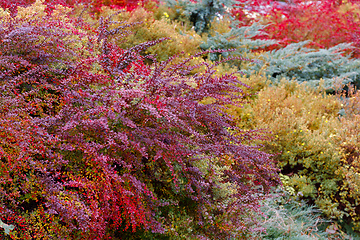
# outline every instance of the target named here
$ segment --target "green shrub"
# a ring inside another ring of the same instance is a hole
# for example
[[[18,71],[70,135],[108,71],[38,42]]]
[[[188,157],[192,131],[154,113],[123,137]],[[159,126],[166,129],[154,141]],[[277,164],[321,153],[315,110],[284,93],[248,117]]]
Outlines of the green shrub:
[[[270,196],[270,197],[263,201],[261,208],[263,214],[260,218],[261,223],[260,227],[263,228],[263,232],[257,232],[250,237],[253,239],[275,239],[279,240],[284,239],[313,240],[324,240],[353,239],[357,239],[356,234],[351,230],[342,227],[337,223],[327,219],[325,219],[320,210],[308,204],[304,201],[299,201],[298,198],[302,195],[294,193],[294,188],[284,186],[276,188]],[[288,176],[280,174],[284,185],[288,184],[289,180]]]
[[[260,239],[276,239],[313,240],[321,240],[329,239],[328,234],[322,225],[327,221],[321,218],[321,213],[313,207],[308,205],[304,202],[298,202],[292,199],[292,197],[288,192],[278,188],[270,197],[261,203],[262,205],[261,209],[263,213],[262,222],[261,226],[265,231],[261,233],[254,234],[253,237]]]
[[[253,70],[259,71],[265,63],[264,73],[275,83],[284,78],[291,80],[294,79],[300,82],[307,82],[314,86],[318,86],[321,80],[324,80],[325,87],[333,91],[336,89],[340,81],[343,84],[352,83],[356,85],[360,85],[360,61],[358,60],[350,59],[350,56],[344,56],[345,51],[352,46],[349,44],[342,44],[326,49],[320,49],[318,50],[305,47],[308,42],[302,42],[298,43],[290,44],[284,48],[278,50],[274,50],[270,52],[263,53],[261,57],[263,60],[259,62],[248,70],[248,75]]]
[[[263,141],[263,150],[276,154],[274,158],[284,174],[290,176],[288,186],[293,188],[306,199],[317,205],[327,217],[353,223],[355,229],[360,230],[360,204],[359,157],[359,131],[357,127],[359,120],[359,93],[346,100],[341,100],[337,95],[327,95],[322,88],[315,89],[293,81],[283,80],[274,85],[264,84],[265,78],[261,77],[262,81],[255,82],[254,87],[263,87],[251,103],[245,104],[243,108],[230,107],[228,112],[233,115],[238,116],[238,124],[241,128],[250,130],[255,129],[264,129],[272,139],[271,141]],[[242,82],[252,85],[251,80]],[[342,117],[338,114],[344,112]]]
[[[178,14],[186,15],[182,18],[188,19],[193,25],[196,32],[200,34],[206,33],[210,30],[211,24],[216,17],[222,16],[226,13],[227,9],[231,8],[235,2],[234,0],[206,0],[200,1],[180,0],[165,0],[167,6],[173,9],[175,9]]]
[[[224,17],[220,19],[216,19],[212,22],[210,30],[208,34],[203,34],[203,42],[200,46],[203,50],[214,49],[236,49],[236,51],[231,53],[227,52],[219,54],[210,54],[210,60],[214,61],[218,61],[221,55],[222,58],[230,56],[240,56],[248,58],[254,58],[252,51],[260,49],[276,43],[276,41],[270,40],[266,40],[254,39],[258,36],[263,34],[262,29],[265,27],[256,23],[249,26],[236,27],[239,23],[228,16],[224,16]],[[238,66],[239,68],[243,69],[243,68],[239,61],[234,61],[233,64]]]

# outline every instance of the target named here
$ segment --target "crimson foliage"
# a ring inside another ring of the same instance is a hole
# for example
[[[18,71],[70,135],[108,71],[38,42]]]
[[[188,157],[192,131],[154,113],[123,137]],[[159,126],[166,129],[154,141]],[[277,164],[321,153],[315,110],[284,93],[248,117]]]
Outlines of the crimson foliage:
[[[145,65],[140,54],[147,48],[165,39],[145,43],[126,50],[120,49],[113,43],[123,36],[122,27],[115,29],[109,28],[110,19],[102,19],[98,29],[94,29],[77,19],[66,22],[52,19],[49,15],[37,20],[14,18],[3,22],[0,32],[0,75],[0,216],[2,221],[15,226],[11,236],[22,239],[54,239],[61,235],[64,239],[104,239],[123,236],[128,230],[137,233],[167,234],[171,211],[178,211],[192,219],[192,223],[199,236],[217,239],[233,235],[233,229],[247,229],[242,217],[250,211],[257,211],[259,184],[266,188],[278,183],[276,170],[271,163],[270,156],[249,145],[253,139],[259,137],[255,132],[243,131],[235,127],[231,118],[222,111],[225,106],[241,98],[240,81],[233,75],[215,76],[214,66],[204,63],[205,71],[194,75],[188,75],[197,66],[188,66],[189,59],[179,63],[172,63],[175,57],[159,63],[149,55],[152,65]],[[218,197],[214,191],[221,183],[231,183],[236,190],[227,197]],[[80,38],[83,45],[78,47],[76,37]],[[231,128],[239,134],[230,134],[227,128]],[[218,166],[226,167],[222,172],[217,171]],[[202,103],[210,98],[210,103]]]
[[[360,18],[358,9],[356,10],[359,1],[355,0],[351,1],[346,1],[348,5],[344,5],[345,1],[332,0],[320,1],[306,1],[302,0],[290,1],[286,3],[270,0],[238,0],[240,9],[234,10],[233,14],[240,20],[244,22],[249,21],[243,10],[247,8],[249,12],[258,13],[265,19],[265,23],[268,24],[265,30],[268,35],[267,38],[279,40],[280,47],[283,47],[291,43],[310,40],[309,46],[317,48],[329,48],[341,43],[353,43],[356,48],[352,55],[357,58],[359,55],[358,49],[360,42],[359,43],[360,30],[358,22]]]

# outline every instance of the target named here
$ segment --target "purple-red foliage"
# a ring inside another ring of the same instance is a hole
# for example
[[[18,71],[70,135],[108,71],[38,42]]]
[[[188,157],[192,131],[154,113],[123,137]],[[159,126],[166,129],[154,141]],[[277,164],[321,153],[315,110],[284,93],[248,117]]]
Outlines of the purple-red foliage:
[[[101,11],[101,7],[106,6],[110,6],[114,8],[125,9],[131,11],[147,0],[44,0],[47,6],[47,11],[53,10],[55,6],[59,4],[65,6],[69,7],[73,7],[80,4],[91,7],[93,11],[97,12]],[[25,7],[30,5],[36,2],[36,0],[2,0],[0,3],[0,7],[4,9],[8,9],[12,12],[16,12],[17,7]]]
[[[78,31],[69,32],[69,28],[45,17],[35,25],[17,18],[0,28],[0,75],[0,208],[2,221],[15,226],[14,231],[23,239],[51,239],[58,234],[70,239],[110,239],[115,230],[125,231],[142,229],[153,232],[164,233],[162,222],[168,216],[158,214],[167,207],[178,204],[185,198],[194,206],[187,214],[195,216],[195,225],[204,228],[202,234],[212,238],[222,238],[231,234],[231,228],[240,228],[244,226],[239,214],[258,210],[257,183],[267,187],[277,184],[276,169],[271,165],[270,156],[247,144],[257,137],[256,132],[241,131],[235,127],[231,117],[222,111],[225,106],[241,98],[240,81],[233,75],[215,76],[215,67],[204,62],[205,72],[189,75],[192,69],[200,66],[188,66],[189,59],[177,64],[172,62],[175,57],[159,64],[153,57],[147,56],[155,62],[149,66],[143,63],[144,58],[140,55],[145,49],[166,39],[145,43],[127,50],[119,49],[111,40],[117,31],[108,29],[107,20],[103,21],[84,47],[90,52],[99,44],[100,55],[85,59],[80,49],[72,48],[71,36],[80,35],[83,40],[88,37]],[[230,205],[224,205],[215,197],[212,189],[216,187],[214,166],[215,162],[230,166],[221,177],[223,181],[236,184],[238,191],[231,196],[236,200]],[[208,212],[215,215],[227,215],[228,230],[218,226],[203,216]],[[207,167],[212,174],[205,174],[195,165],[205,159],[209,159]],[[34,224],[28,213],[40,215],[40,224]],[[227,128],[232,128],[238,135],[228,133]],[[201,102],[210,97],[212,101],[206,104]]]

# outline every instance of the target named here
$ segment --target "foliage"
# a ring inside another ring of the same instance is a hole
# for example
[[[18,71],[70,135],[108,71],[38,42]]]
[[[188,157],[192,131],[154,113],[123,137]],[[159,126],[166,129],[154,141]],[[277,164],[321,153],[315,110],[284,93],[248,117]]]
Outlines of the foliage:
[[[141,53],[143,55],[151,54],[156,56],[157,61],[163,61],[167,60],[174,55],[178,55],[182,52],[187,53],[187,57],[196,53],[200,50],[199,46],[201,42],[201,38],[192,30],[187,30],[178,23],[176,22],[171,22],[165,15],[160,19],[155,19],[153,13],[145,8],[140,7],[131,12],[122,12],[118,13],[115,9],[107,8],[103,8],[103,11],[99,15],[99,17],[114,15],[113,20],[114,22],[118,22],[118,24],[113,24],[112,28],[118,27],[125,21],[129,24],[135,24],[128,28],[129,34],[126,38],[126,41],[119,41],[115,43],[122,48],[127,49],[147,41],[153,41],[162,38],[170,38],[170,40],[153,46]],[[96,23],[96,19],[94,19],[89,16],[84,15],[87,21]]]
[[[328,49],[321,49],[317,50],[305,47],[308,42],[302,42],[290,44],[284,48],[265,53],[261,57],[262,60],[248,69],[247,74],[254,70],[259,71],[262,67],[264,73],[274,82],[281,80],[282,78],[293,79],[300,82],[308,82],[314,86],[318,86],[321,80],[323,80],[326,88],[333,90],[337,88],[339,84],[343,84],[352,83],[357,86],[360,86],[359,73],[360,75],[360,61],[352,59],[348,56],[343,56],[345,50],[352,47],[348,44],[341,44]],[[262,64],[266,65],[265,70]]]
[[[60,5],[68,7],[73,7],[79,5],[85,6],[90,9],[93,13],[100,12],[103,6],[111,6],[117,9],[124,8],[130,11],[134,9],[141,4],[141,1],[135,0],[43,0],[46,4],[46,10],[51,11],[55,9],[56,5]],[[16,12],[18,7],[26,7],[34,4],[37,0],[2,0],[0,3],[0,7],[4,9],[8,9],[12,12]]]
[[[204,33],[209,31],[212,21],[217,17],[221,17],[228,9],[232,7],[235,2],[232,0],[205,0],[197,1],[183,0],[179,1],[175,0],[165,0],[166,4],[172,9],[176,9],[178,13],[181,13],[187,16],[193,24],[195,31],[200,34]]]
[[[359,21],[359,17],[360,11],[356,1],[339,1],[335,0],[317,1],[305,1],[301,0],[291,1],[276,1],[254,0],[249,1],[245,0],[238,0],[238,5],[242,7],[233,13],[240,20],[244,19],[245,12],[249,12],[253,15],[257,15],[257,19],[267,26],[265,31],[269,34],[266,38],[279,40],[280,46],[283,47],[289,44],[305,41],[309,41],[309,46],[313,48],[330,48],[342,43],[353,43],[356,48],[352,55],[358,58],[359,32],[360,34]],[[251,7],[246,9],[246,5]]]
[[[234,6],[235,1],[202,1],[196,2],[188,0],[184,1],[171,1],[167,0],[166,3],[169,8],[165,8],[163,4],[155,14],[159,15],[161,11],[171,20],[179,21],[186,27],[191,21],[195,29],[202,38],[199,47],[203,50],[223,50],[232,49],[236,51],[228,52],[214,53],[208,55],[206,60],[215,61],[232,56],[242,57],[242,60],[235,60],[229,62],[233,66],[238,66],[238,70],[247,65],[248,59],[256,58],[252,53],[268,46],[276,43],[276,41],[270,40],[262,40],[258,38],[265,33],[261,30],[265,27],[255,23],[251,25],[239,27],[240,23],[231,16],[230,11]]]
[[[278,187],[274,192],[271,197],[263,201],[261,209],[264,214],[261,226],[266,230],[263,232],[255,234],[251,237],[259,239],[291,239],[306,240],[331,239],[328,233],[323,229],[324,227],[325,220],[321,218],[321,213],[313,207],[308,205],[304,201],[300,202],[294,201],[289,193]]]
[[[321,211],[313,206],[308,205],[305,201],[299,201],[298,198],[302,194],[293,194],[293,188],[286,186],[289,179],[288,176],[280,174],[283,182],[285,186],[274,189],[270,197],[261,202],[261,209],[263,213],[261,222],[261,226],[265,230],[262,232],[258,232],[252,235],[251,238],[260,239],[301,239],[308,240],[312,239],[316,240],[321,239],[328,240],[332,239],[336,240],[341,239],[358,239],[354,232],[344,229],[337,223],[322,217]],[[344,231],[350,232],[350,234],[345,233]]]
[[[212,49],[236,49],[237,51],[231,55],[240,56],[248,56],[251,51],[260,49],[275,43],[276,41],[255,39],[255,38],[263,34],[262,32],[263,26],[259,25],[255,23],[250,26],[236,27],[237,23],[236,21],[232,21],[226,17],[224,18],[213,23],[209,36],[204,36],[204,41],[200,46],[203,50]],[[211,61],[219,61],[220,54],[213,54],[209,57]],[[221,58],[228,57],[231,53],[226,52],[221,54]]]
[[[0,220],[0,227],[4,229],[5,234],[9,234],[11,230],[15,229],[14,228],[14,226],[12,225],[5,224],[5,223],[1,221],[1,218]]]
[[[303,197],[312,203],[316,203],[327,216],[336,219],[342,219],[346,222],[358,222],[354,216],[358,216],[358,195],[348,194],[349,189],[356,189],[358,184],[355,175],[359,168],[353,165],[354,172],[340,173],[340,169],[347,169],[350,165],[345,164],[346,155],[357,151],[357,147],[348,150],[344,156],[341,142],[331,143],[334,148],[329,149],[329,137],[340,132],[341,126],[347,126],[344,122],[348,121],[355,125],[356,121],[351,114],[344,115],[347,110],[340,105],[349,106],[340,101],[336,96],[325,96],[311,89],[295,90],[297,85],[279,83],[283,78],[294,79],[300,82],[308,82],[312,87],[320,86],[331,92],[341,88],[342,84],[352,83],[359,86],[358,74],[359,63],[346,54],[355,50],[342,36],[332,36],[329,45],[319,46],[313,38],[304,38],[308,42],[293,43],[285,38],[275,38],[273,32],[268,32],[270,38],[278,40],[287,47],[269,52],[264,52],[250,57],[257,56],[261,61],[255,61],[253,66],[247,65],[242,71],[247,73],[247,77],[241,77],[242,81],[254,87],[244,91],[254,93],[266,85],[267,76],[275,85],[271,87],[264,87],[268,92],[264,98],[248,97],[256,100],[241,108],[230,107],[229,113],[238,117],[239,127],[251,130],[256,129],[265,129],[278,137],[271,141],[264,141],[265,150],[277,154],[278,166],[282,168],[284,173],[292,176],[287,187],[306,195]],[[243,22],[234,22],[231,18],[225,17],[214,18],[209,27],[202,35],[204,42],[200,47],[207,49],[239,48],[241,54],[247,54],[249,46],[244,47],[243,40],[242,34],[234,34],[230,32],[241,32],[252,33],[250,26],[257,19],[250,19],[248,13]],[[274,4],[267,7],[261,7],[272,2],[268,1],[237,1],[245,9],[246,2],[256,2],[249,10],[262,14],[272,14],[271,9],[278,9],[285,13],[290,10]],[[177,18],[186,10],[186,4],[180,5],[173,4],[176,13],[167,10],[171,19]],[[257,38],[264,39],[270,39],[265,35],[259,37],[259,33],[248,38],[252,41]],[[332,26],[328,21],[323,26],[321,21],[321,27],[314,31],[327,31],[325,25]],[[227,57],[217,53],[209,56],[211,60],[216,60],[220,57]],[[266,77],[260,76],[253,75],[253,71],[265,73]],[[356,138],[356,134],[349,136],[344,136],[342,140]],[[267,30],[274,26],[268,21],[261,21],[268,24]],[[326,123],[332,123],[326,126],[321,120],[325,118]],[[234,28],[235,24],[246,28]],[[289,29],[289,35],[297,33]],[[355,28],[355,24],[351,24],[347,27]],[[308,25],[316,28],[314,22]],[[356,7],[352,5],[352,11],[356,11]],[[339,121],[339,115],[345,116]],[[345,30],[347,35],[352,32]],[[298,92],[300,97],[294,97]],[[324,21],[330,20],[325,16]],[[335,13],[344,18],[340,13]],[[233,14],[237,12],[232,9]]]
[[[214,75],[216,66],[203,62],[205,71],[189,76],[192,69],[200,67],[188,65],[190,58],[176,63],[175,56],[164,62],[157,62],[153,56],[147,56],[154,63],[146,66],[140,53],[166,39],[161,39],[137,45],[126,50],[115,44],[125,40],[126,33],[122,30],[126,25],[118,25],[109,18],[101,18],[97,28],[93,28],[80,18],[70,18],[67,14],[70,10],[58,5],[52,14],[44,12],[45,7],[40,1],[28,8],[20,8],[15,16],[1,10],[0,49],[0,63],[2,78],[0,85],[0,192],[1,220],[6,224],[15,226],[9,235],[11,239],[54,239],[60,236],[65,239],[114,239],[129,235],[133,238],[185,238],[192,237],[205,239],[238,238],[256,226],[256,214],[262,191],[259,186],[263,186],[265,193],[279,181],[269,155],[261,151],[252,143],[260,136],[255,132],[242,131],[234,125],[232,117],[223,112],[227,105],[242,99],[240,83],[234,74],[219,76]],[[232,134],[225,129],[232,129],[238,134]],[[210,52],[189,56],[194,58]],[[211,97],[211,102],[202,103]]]
[[[231,9],[231,13],[233,17],[239,21],[239,26],[246,26],[250,25],[256,21],[258,20],[258,19],[265,11],[273,1],[269,0],[236,0],[234,6],[235,7]]]
[[[232,64],[237,66],[249,76],[253,71],[257,72],[261,69],[273,81],[277,81],[285,77],[289,79],[295,79],[301,82],[306,81],[315,86],[323,79],[330,92],[333,91],[339,83],[346,84],[351,82],[357,86],[360,86],[358,78],[359,74],[359,62],[346,54],[356,50],[350,43],[344,43],[337,45],[332,44],[328,49],[324,48],[309,48],[310,41],[306,41],[289,44],[283,48],[269,52],[260,52],[260,56],[253,52],[258,52],[262,49],[267,49],[276,43],[276,41],[270,41],[269,38],[280,39],[272,37],[268,30],[271,24],[267,26],[261,25],[255,21],[247,21],[249,25],[245,25],[229,16],[229,13],[236,14],[230,10],[241,11],[251,2],[252,11],[265,11],[270,12],[274,9],[281,9],[279,5],[274,3],[266,8],[261,8],[261,4],[269,4],[272,2],[262,1],[238,1],[235,6],[233,2],[229,2],[227,6],[230,9],[228,12],[217,9],[210,4],[206,8],[212,8],[218,14],[217,18],[213,17],[209,20],[211,24],[207,23],[208,20],[196,20],[210,26],[205,31],[198,31],[202,36],[203,42],[200,46],[203,50],[212,49],[236,49],[237,51],[231,54],[244,57],[251,59],[260,59],[251,64],[244,63],[240,61],[232,61]],[[176,9],[176,11],[185,14],[195,3],[188,1],[177,2],[168,1],[168,5]],[[223,57],[228,57],[230,53],[227,52],[219,54],[211,54],[208,58],[212,61],[216,61]],[[191,15],[187,14],[189,20]],[[264,63],[266,67],[263,68]]]
[[[359,216],[360,206],[358,202],[360,182],[358,180],[359,169],[358,165],[358,134],[355,128],[359,120],[358,93],[347,100],[341,100],[337,95],[326,95],[323,90],[310,88],[295,82],[283,81],[278,84],[265,86],[253,100],[242,108],[230,108],[228,113],[239,117],[238,124],[241,129],[263,129],[271,133],[273,137],[272,141],[265,141],[263,150],[277,154],[275,159],[283,174],[289,176],[288,186],[295,189],[295,193],[300,193],[304,198],[317,205],[327,217],[353,223],[355,229],[359,230]],[[250,81],[243,78],[242,81],[251,85]]]

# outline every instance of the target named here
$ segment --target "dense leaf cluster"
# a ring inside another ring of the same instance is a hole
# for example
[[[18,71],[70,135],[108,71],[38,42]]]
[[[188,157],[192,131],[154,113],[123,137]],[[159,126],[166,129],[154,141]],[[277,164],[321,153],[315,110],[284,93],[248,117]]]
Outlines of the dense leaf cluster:
[[[102,7],[107,6],[111,6],[117,9],[126,9],[130,11],[134,9],[144,1],[132,0],[43,0],[46,4],[46,10],[51,11],[55,9],[57,5],[61,5],[69,7],[73,7],[79,5],[85,6],[94,13],[99,13]],[[8,9],[11,13],[16,13],[18,7],[26,7],[36,2],[36,0],[4,0],[0,2],[0,7],[4,9]]]
[[[339,228],[347,224],[360,230],[359,195],[359,92],[355,92],[352,84],[359,84],[359,63],[356,58],[356,37],[359,8],[354,1],[283,2],[262,0],[237,0],[235,8],[230,1],[167,1],[168,5],[151,2],[141,3],[135,10],[128,0],[128,11],[118,12],[124,1],[83,1],[79,6],[73,2],[47,1],[47,6],[38,2],[30,8],[14,8],[27,5],[31,2],[14,1],[11,11],[1,11],[2,34],[0,76],[3,93],[1,97],[1,188],[2,194],[0,228],[13,239],[40,238],[53,239],[60,235],[69,239],[107,238],[144,239],[249,239],[254,237],[270,238],[284,234],[292,237],[342,239],[350,238]],[[258,142],[264,151],[274,153],[273,158],[282,170],[285,189],[292,197],[280,202],[268,198],[261,209],[256,205],[264,196],[260,190],[275,173],[269,162],[269,156],[259,151]],[[317,222],[312,209],[304,208],[292,198],[301,198],[317,205],[324,216],[341,222],[331,224],[325,232],[301,223],[301,221]],[[261,138],[254,129],[266,129],[268,138]],[[270,218],[254,219],[259,209]],[[345,83],[349,83],[343,95],[333,91],[343,89]],[[310,83],[318,88],[306,87],[298,82]],[[56,6],[58,2],[71,8]],[[10,0],[0,2],[9,6]],[[209,51],[197,54],[200,49]],[[302,212],[309,215],[302,219]]]
[[[351,44],[342,44],[326,49],[318,49],[320,50],[304,47],[309,42],[302,42],[298,43],[292,43],[281,49],[271,51],[263,55],[263,60],[246,71],[249,73],[254,70],[259,71],[265,62],[267,66],[264,72],[273,82],[277,82],[283,78],[289,79],[293,79],[299,82],[307,82],[314,86],[318,86],[320,81],[324,81],[325,87],[332,91],[338,86],[351,83],[356,86],[360,86],[360,81],[359,77],[360,71],[360,62],[356,59],[351,59],[349,55],[345,56],[344,55],[347,49],[351,49]]]
[[[79,18],[69,18],[66,13],[71,10],[59,5],[50,13],[45,12],[46,6],[39,1],[28,8],[19,8],[16,15],[12,16],[5,11],[0,12],[1,23],[0,62],[1,73],[0,88],[0,205],[2,225],[14,227],[9,236],[14,239],[76,239],[144,238],[148,239],[180,235],[209,239],[219,239],[229,237],[240,237],[255,225],[254,217],[259,208],[258,202],[262,193],[278,182],[276,171],[270,160],[270,155],[260,151],[257,146],[249,146],[253,140],[261,137],[254,131],[244,131],[236,127],[231,116],[222,111],[226,105],[241,101],[242,93],[241,83],[234,74],[215,76],[215,66],[203,61],[204,71],[190,75],[191,70],[201,67],[189,65],[190,59],[205,54],[201,53],[179,62],[174,62],[176,56],[164,62],[157,62],[154,56],[141,56],[146,49],[166,39],[148,42],[123,50],[116,45],[128,34],[123,31],[125,24],[113,29],[111,17],[101,20],[95,29]],[[151,59],[152,65],[144,65],[145,58]]]
[[[360,184],[359,179],[359,139],[357,130],[359,107],[358,103],[359,93],[353,94],[352,89],[359,86],[359,63],[357,57],[357,38],[359,15],[359,6],[357,1],[291,1],[293,4],[276,1],[239,1],[238,8],[228,9],[241,23],[235,21],[224,14],[212,20],[208,31],[201,34],[203,41],[202,48],[207,49],[236,48],[241,55],[255,60],[249,64],[239,61],[231,61],[229,66],[221,67],[221,72],[240,70],[247,75],[241,80],[254,87],[250,92],[262,89],[261,94],[251,97],[252,101],[243,108],[230,107],[229,113],[238,117],[238,125],[247,129],[269,129],[274,139],[263,142],[267,150],[277,154],[275,158],[283,173],[290,176],[289,185],[309,201],[316,204],[327,217],[341,221],[359,231],[359,213],[358,192]],[[255,39],[267,40],[272,39],[278,40],[278,45],[265,46],[264,51],[259,51]],[[229,53],[209,55],[207,59],[218,59]],[[339,96],[334,90],[346,89],[346,94]],[[315,88],[306,88],[296,83],[308,83]],[[254,32],[254,22],[261,25]],[[181,5],[174,8],[181,13]],[[326,96],[330,92],[336,96]],[[182,8],[186,10],[186,3]]]

